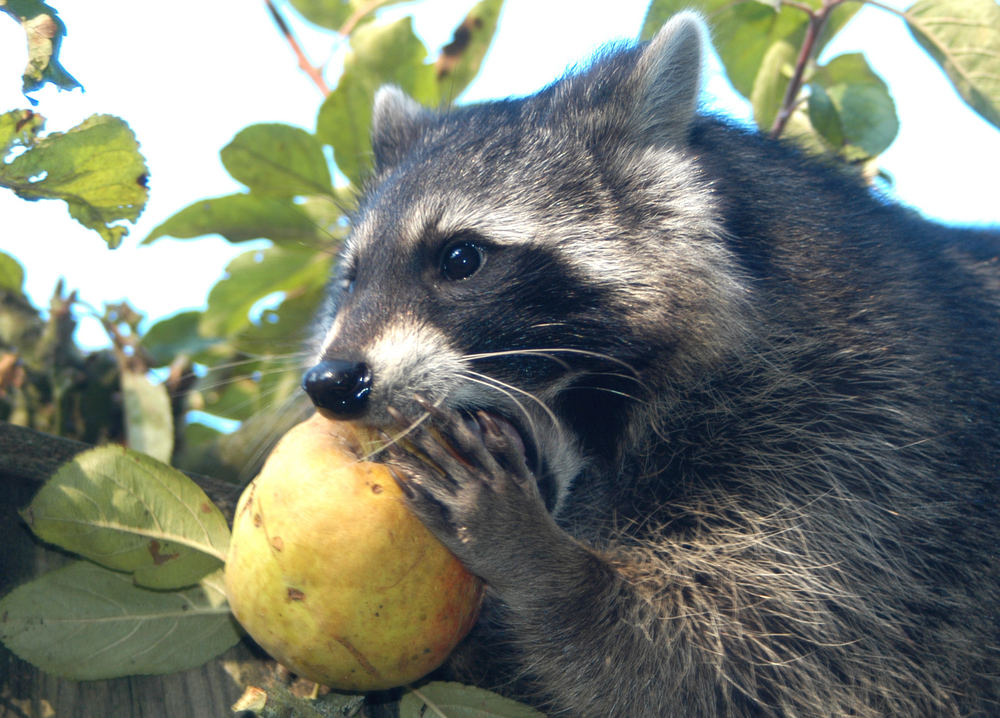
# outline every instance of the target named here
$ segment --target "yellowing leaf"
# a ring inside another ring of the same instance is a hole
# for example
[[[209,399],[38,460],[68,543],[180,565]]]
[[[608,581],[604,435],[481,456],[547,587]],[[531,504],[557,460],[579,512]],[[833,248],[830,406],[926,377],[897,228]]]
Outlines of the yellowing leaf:
[[[11,135],[9,145],[23,145],[28,149],[7,163],[0,160],[0,187],[7,187],[24,199],[62,199],[67,203],[70,214],[83,225],[97,231],[112,248],[118,246],[128,230],[117,222],[121,220],[136,221],[148,200],[147,169],[135,138],[128,125],[118,118],[104,115],[94,115],[66,133],[53,133],[36,141],[35,136]],[[5,115],[4,124],[0,125],[0,137],[11,129]]]
[[[29,146],[35,142],[37,135],[43,128],[45,121],[43,117],[31,110],[21,109],[0,114],[0,158],[7,155],[15,145]]]
[[[77,680],[96,680],[128,675],[171,673],[202,665],[238,642],[240,634],[218,590],[218,579],[210,576],[203,585],[176,592],[154,591],[135,586],[128,575],[111,571],[82,560],[46,574],[19,587],[0,600],[0,640],[14,653],[48,673]]]
[[[177,588],[192,585],[225,562],[229,533],[225,518],[199,487],[183,474],[145,455],[116,446],[104,446],[82,453],[61,467],[42,488],[22,514],[34,532],[42,539],[116,570],[132,572],[137,583],[154,588]]]

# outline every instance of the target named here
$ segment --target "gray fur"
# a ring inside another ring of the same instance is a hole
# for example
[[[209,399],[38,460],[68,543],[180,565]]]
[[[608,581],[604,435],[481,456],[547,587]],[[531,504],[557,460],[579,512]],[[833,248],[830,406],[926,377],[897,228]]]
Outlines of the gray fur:
[[[451,660],[445,675],[500,690],[563,716],[988,716],[1000,714],[997,487],[1000,470],[1000,235],[943,228],[881,200],[848,171],[695,112],[704,29],[687,13],[669,22],[649,45],[612,53],[533,96],[436,113],[419,109],[395,89],[379,93],[373,137],[376,164],[331,294],[331,320],[317,358],[367,362],[375,376],[363,419],[388,430],[408,428],[416,456],[391,446],[385,458],[410,472],[409,502],[421,518],[490,588],[481,622]],[[483,262],[472,277],[452,282],[440,270],[441,254],[458,240],[481,246]],[[489,415],[510,418],[530,448],[523,462],[509,426]],[[428,422],[464,457],[441,451]],[[476,427],[456,413],[489,410]]]

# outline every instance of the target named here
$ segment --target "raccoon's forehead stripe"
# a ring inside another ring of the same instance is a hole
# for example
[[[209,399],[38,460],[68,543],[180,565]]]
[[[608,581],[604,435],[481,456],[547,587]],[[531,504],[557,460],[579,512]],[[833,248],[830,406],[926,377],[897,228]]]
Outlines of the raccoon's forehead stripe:
[[[344,258],[356,257],[371,243],[389,240],[402,249],[414,246],[430,235],[444,239],[461,233],[472,232],[488,238],[493,242],[510,245],[538,243],[537,229],[525,221],[526,213],[508,205],[491,203],[485,205],[481,197],[476,199],[455,193],[454,195],[429,195],[413,201],[402,209],[394,207],[391,215],[384,213],[379,205],[373,206],[355,226],[344,247]]]

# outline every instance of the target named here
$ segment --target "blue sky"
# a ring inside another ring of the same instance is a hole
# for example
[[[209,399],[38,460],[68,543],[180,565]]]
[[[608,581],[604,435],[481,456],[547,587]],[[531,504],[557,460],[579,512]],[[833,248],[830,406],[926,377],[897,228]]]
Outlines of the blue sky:
[[[109,253],[98,237],[70,220],[62,202],[26,202],[0,190],[0,248],[18,258],[27,269],[27,288],[37,304],[44,307],[60,275],[93,307],[125,299],[154,318],[198,306],[231,257],[247,248],[215,238],[184,242],[163,240],[148,248],[136,245],[153,227],[190,202],[240,189],[223,169],[217,153],[241,128],[255,122],[285,122],[312,129],[322,96],[300,71],[261,2],[221,0],[205,3],[136,3],[132,0],[97,0],[87,3],[52,2],[70,29],[63,47],[63,64],[85,85],[86,93],[45,91],[35,95],[50,130],[66,130],[95,112],[116,114],[128,121],[137,134],[151,171],[151,200],[121,249]],[[915,44],[900,20],[883,11],[866,7],[828,50],[828,55],[863,50],[893,91],[901,124],[899,137],[880,164],[894,176],[899,198],[930,216],[950,222],[1000,224],[1000,194],[995,172],[1000,163],[1000,134],[962,104],[938,69]],[[462,99],[471,101],[534,92],[609,41],[634,38],[640,28],[647,0],[507,0],[495,42],[478,78]],[[386,18],[413,13],[416,28],[433,56],[446,41],[474,0],[431,0],[388,9]],[[20,71],[24,61],[23,33],[7,16],[0,15],[0,111],[28,106],[20,92]],[[331,47],[331,36],[300,22],[294,25],[314,62],[336,61],[344,47]],[[746,112],[719,76],[710,74],[705,84],[714,105],[738,114]],[[95,322],[83,321],[78,338],[87,346],[104,345],[103,332]]]

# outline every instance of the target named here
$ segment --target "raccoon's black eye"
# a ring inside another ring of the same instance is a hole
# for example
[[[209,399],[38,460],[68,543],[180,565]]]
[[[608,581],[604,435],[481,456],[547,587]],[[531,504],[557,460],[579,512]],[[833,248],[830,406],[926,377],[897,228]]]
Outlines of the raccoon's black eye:
[[[481,267],[484,257],[482,249],[473,242],[466,240],[461,240],[448,245],[443,253],[441,261],[441,272],[446,279],[452,281],[464,280],[472,276]]]

